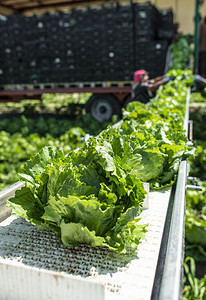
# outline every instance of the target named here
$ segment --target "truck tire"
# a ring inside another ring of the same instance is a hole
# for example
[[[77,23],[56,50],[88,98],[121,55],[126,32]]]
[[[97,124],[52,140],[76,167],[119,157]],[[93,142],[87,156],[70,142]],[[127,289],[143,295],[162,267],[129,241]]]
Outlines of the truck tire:
[[[109,94],[93,94],[88,100],[85,106],[86,112],[91,114],[94,119],[99,122],[103,121],[104,120],[110,120],[112,116],[112,115],[116,115],[121,118],[122,116],[122,108],[121,104],[118,99],[114,96]]]

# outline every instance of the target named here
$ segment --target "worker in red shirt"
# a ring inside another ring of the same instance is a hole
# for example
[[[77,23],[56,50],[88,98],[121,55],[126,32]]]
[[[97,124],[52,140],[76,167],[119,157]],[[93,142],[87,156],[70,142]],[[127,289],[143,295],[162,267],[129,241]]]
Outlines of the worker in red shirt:
[[[153,79],[149,79],[149,76],[146,70],[139,70],[135,72],[134,73],[134,81],[132,95],[132,100],[134,101],[138,101],[143,103],[147,103],[153,97],[154,97],[156,92],[160,85],[162,85],[166,83],[172,79],[164,76],[160,76]]]
[[[132,89],[132,96],[125,106],[131,101],[138,101],[143,103],[147,103],[150,99],[154,97],[158,88],[162,85],[166,84],[167,83],[171,80],[173,80],[173,78],[168,77],[164,75],[163,76],[159,76],[153,79],[149,79],[149,76],[146,70],[139,70],[135,72],[134,73],[134,83]],[[193,74],[194,82],[192,90],[193,91],[194,91],[198,90],[197,85],[201,87],[202,90],[206,85],[206,79],[201,76],[197,74]]]

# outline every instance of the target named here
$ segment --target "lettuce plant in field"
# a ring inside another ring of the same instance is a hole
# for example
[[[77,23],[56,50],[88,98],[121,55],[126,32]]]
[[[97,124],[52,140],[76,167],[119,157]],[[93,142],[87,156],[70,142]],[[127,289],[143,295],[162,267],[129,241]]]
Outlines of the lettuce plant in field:
[[[186,217],[185,224],[186,246],[186,254],[193,257],[197,261],[206,261],[206,182],[200,182],[200,185],[203,191],[187,191],[186,200]]]
[[[196,277],[196,265],[195,260],[191,257],[187,257],[185,258],[184,267],[185,272],[184,281],[183,298],[181,299],[186,300],[202,300],[206,299],[206,275],[204,275],[204,277],[200,279]]]

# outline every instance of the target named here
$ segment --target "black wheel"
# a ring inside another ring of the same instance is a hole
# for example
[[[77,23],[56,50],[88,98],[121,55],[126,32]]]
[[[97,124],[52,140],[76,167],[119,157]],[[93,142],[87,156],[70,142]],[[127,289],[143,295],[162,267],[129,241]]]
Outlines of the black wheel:
[[[110,120],[113,114],[114,115],[118,115],[121,119],[122,113],[122,108],[121,104],[113,95],[105,94],[93,94],[88,100],[85,107],[86,108],[86,112],[91,114],[94,119],[100,122],[104,120]]]

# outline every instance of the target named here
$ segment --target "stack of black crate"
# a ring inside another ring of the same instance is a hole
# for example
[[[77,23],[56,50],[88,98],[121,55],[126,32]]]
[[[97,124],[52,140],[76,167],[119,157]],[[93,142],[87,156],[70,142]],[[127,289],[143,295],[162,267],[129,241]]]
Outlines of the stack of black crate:
[[[63,78],[64,74],[64,67],[65,67],[63,59],[64,59],[64,49],[63,38],[64,36],[62,32],[61,27],[59,23],[59,14],[51,14],[47,13],[42,15],[42,19],[38,20],[37,28],[38,32],[42,32],[41,36],[42,40],[40,41],[39,48],[40,50],[37,55],[38,59],[37,64],[40,70],[40,82],[46,83],[57,82],[61,82]]]
[[[165,27],[165,19],[161,12],[157,10],[149,1],[148,3],[139,4],[139,3],[134,4],[134,40],[135,54],[134,71],[140,69],[146,69],[149,73],[151,77],[155,77],[163,74],[164,72],[165,63],[168,46],[171,35],[169,36],[165,34],[164,39],[160,29]],[[173,28],[173,24],[170,24],[170,32]]]
[[[1,15],[0,22],[0,84],[6,84],[7,80],[7,73],[6,71],[8,67],[7,60],[11,57],[11,50],[12,49],[8,47],[11,46],[8,42],[7,22],[7,18],[2,16]],[[6,50],[7,46],[9,50],[7,52],[10,52],[10,53],[6,53]],[[8,56],[7,58],[6,60],[6,56]]]
[[[25,71],[27,75],[27,79],[26,83],[35,84],[42,82],[49,82],[52,74],[51,69],[52,58],[51,57],[51,50],[50,37],[48,27],[47,20],[45,16],[39,15],[35,15],[31,17],[25,17],[24,21],[25,27],[25,33],[27,37],[24,41],[24,46],[26,50],[27,54],[27,67]]]
[[[173,34],[173,16],[171,11],[159,12],[151,3],[126,5],[114,4],[104,5],[99,8],[73,9],[67,12],[59,11],[55,13],[47,13],[40,15],[27,16],[13,15],[0,19],[0,84],[40,84],[60,83],[122,81],[131,81],[133,77],[133,72],[138,69],[146,69],[152,77],[163,74],[168,43],[171,39]]]
[[[92,8],[94,9],[88,9],[88,11],[86,12],[89,24],[88,25],[86,34],[88,37],[86,46],[88,50],[87,54],[86,59],[88,59],[88,67],[91,81],[94,82],[100,82],[104,81],[105,73],[105,67],[104,63],[105,53],[105,18],[103,9],[98,9]]]
[[[125,7],[125,8],[115,4],[115,5],[104,6],[98,9],[94,8],[89,8],[85,10],[74,10],[68,14],[64,14],[66,18],[72,18],[72,23],[75,24],[73,29],[69,25],[68,34],[64,35],[69,38],[71,30],[74,35],[68,45],[66,51],[68,56],[67,60],[68,64],[64,64],[69,68],[70,59],[70,58],[74,59],[74,65],[72,65],[70,67],[74,67],[73,74],[69,74],[69,81],[73,81],[70,76],[75,76],[74,81],[89,82],[116,81],[122,80],[120,81],[130,80],[133,69],[133,49],[132,26],[132,12],[131,7]]]
[[[76,45],[74,50],[76,58],[77,72],[77,81],[85,82],[98,81],[102,81],[104,76],[102,64],[102,60],[104,53],[104,20],[102,10],[96,9],[86,9],[88,10],[83,10],[81,14],[78,13],[77,22],[77,30],[76,37],[77,35]]]
[[[53,55],[53,65],[52,63],[53,71],[53,78],[52,82],[57,82],[55,83],[61,82],[65,83],[66,82],[73,82],[77,81],[77,76],[78,76],[77,72],[79,67],[77,59],[78,30],[78,14],[73,11],[69,14],[64,12],[59,12],[57,16],[57,20],[58,20],[56,28],[57,28],[55,35],[51,34],[53,35],[52,42],[54,50]]]
[[[65,72],[67,81],[72,82],[91,82],[114,81],[120,81],[131,80],[131,76],[133,72],[133,56],[132,9],[130,6],[122,7],[117,4],[113,4],[115,5],[103,6],[99,9],[95,8],[90,8],[83,10],[78,10],[74,9],[68,13],[64,13],[61,17],[61,21],[64,20],[63,30],[66,49],[66,59],[64,65],[66,70]]]
[[[26,79],[25,79],[24,83],[32,84],[39,83],[40,81],[40,74],[41,74],[39,66],[40,63],[38,57],[39,59],[39,50],[41,53],[40,41],[42,41],[43,39],[43,43],[44,45],[44,40],[43,37],[41,36],[41,32],[38,32],[38,26],[41,27],[42,34],[43,36],[43,24],[40,15],[39,17],[35,15],[34,16],[28,17],[24,17],[22,29],[22,34],[24,37],[24,39],[22,39],[23,43],[23,47],[25,52],[24,61],[25,59],[25,69],[24,71]],[[21,36],[18,37],[21,38]]]
[[[66,29],[69,23],[68,17],[67,19],[64,13],[59,12],[54,14],[47,13],[43,15],[39,16],[35,16],[35,31],[37,38],[35,44],[36,44],[35,48],[36,50],[31,60],[31,64],[28,69],[29,72],[34,66],[33,74],[30,78],[30,82],[42,83],[59,83],[63,82],[68,81],[67,75],[68,69],[66,63],[67,55],[66,50],[67,46],[67,42],[65,29]]]
[[[131,80],[133,76],[134,55],[134,51],[133,30],[133,11],[131,6],[127,6],[129,7],[120,7],[119,21],[118,39],[120,43],[119,45],[120,49],[120,53],[121,61],[119,62],[120,68],[120,74],[122,74],[122,79],[125,81],[129,81]]]
[[[18,18],[17,16],[13,15],[7,18],[1,19],[0,24],[0,53],[1,51],[0,60],[0,80],[2,84],[14,83],[18,82],[19,84],[25,80],[25,75],[24,71],[25,61],[23,58],[25,54],[24,52],[23,41],[19,37],[22,32],[22,25],[23,17]]]
[[[131,80],[132,75],[133,71],[133,49],[133,35],[132,10],[131,6],[123,6],[117,5],[113,7],[104,7],[105,29],[104,40],[105,46],[104,65],[104,69],[107,80],[112,81],[127,81]]]
[[[168,40],[168,42],[172,42],[172,41],[174,34],[174,29],[175,31],[173,20],[173,13],[171,9],[167,9],[169,10],[160,10],[158,15],[159,15],[158,27],[157,34],[157,38],[161,40]]]

